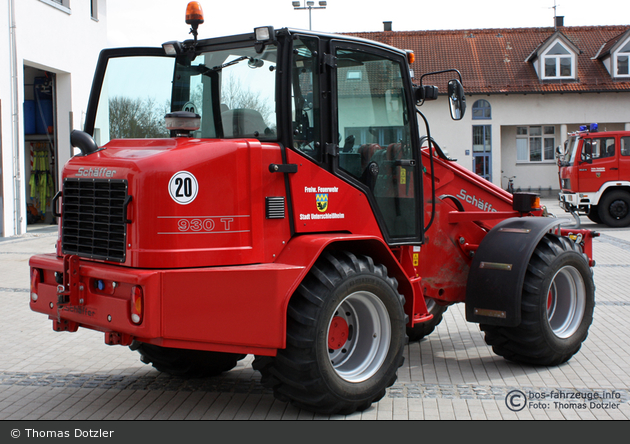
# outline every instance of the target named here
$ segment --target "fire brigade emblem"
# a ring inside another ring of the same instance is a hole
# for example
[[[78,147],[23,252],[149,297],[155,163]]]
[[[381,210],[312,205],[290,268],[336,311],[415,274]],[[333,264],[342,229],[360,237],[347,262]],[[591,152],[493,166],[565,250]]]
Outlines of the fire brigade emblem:
[[[328,208],[328,195],[327,193],[325,194],[316,194],[316,202],[317,208],[319,212],[326,212]]]

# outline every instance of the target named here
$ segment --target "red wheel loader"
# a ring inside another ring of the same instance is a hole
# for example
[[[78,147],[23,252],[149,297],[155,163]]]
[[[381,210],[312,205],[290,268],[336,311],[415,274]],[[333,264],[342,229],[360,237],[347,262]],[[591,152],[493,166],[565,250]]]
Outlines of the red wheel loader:
[[[563,228],[561,219],[544,217],[537,196],[525,193],[510,194],[450,160],[430,135],[428,123],[417,107],[429,99],[447,100],[453,120],[465,115],[465,97],[459,73],[453,70],[444,96],[433,86],[413,83],[409,68],[414,54],[379,43],[347,36],[288,29],[258,28],[248,34],[198,40],[197,27],[203,20],[198,3],[192,1],[187,18],[195,38],[165,43],[161,48],[123,48],[102,50],[95,73],[84,130],[72,132],[72,143],[78,150],[63,168],[63,187],[53,201],[60,224],[56,253],[32,256],[30,309],[48,316],[56,332],[90,329],[104,333],[105,344],[129,346],[160,371],[184,377],[215,375],[231,369],[247,354],[255,355],[254,366],[277,397],[304,409],[329,414],[362,411],[383,397],[395,380],[408,339],[419,340],[433,330],[450,304],[465,303],[467,320],[479,324],[494,352],[512,361],[551,366],[567,361],[579,350],[593,318],[592,231]]]

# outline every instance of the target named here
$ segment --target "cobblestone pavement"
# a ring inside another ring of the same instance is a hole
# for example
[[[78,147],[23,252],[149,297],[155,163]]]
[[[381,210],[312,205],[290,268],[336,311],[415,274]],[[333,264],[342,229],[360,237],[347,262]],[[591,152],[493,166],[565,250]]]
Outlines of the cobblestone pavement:
[[[82,329],[76,333],[53,333],[50,320],[29,310],[28,260],[32,254],[55,251],[56,229],[50,226],[32,230],[20,237],[0,239],[0,302],[4,310],[3,328],[0,337],[0,420],[181,420],[185,419],[218,420],[307,420],[311,419],[386,420],[419,420],[584,419],[629,420],[630,414],[630,229],[613,229],[592,223],[583,216],[582,226],[602,233],[594,242],[596,299],[594,320],[588,336],[579,353],[567,363],[556,367],[530,367],[509,362],[495,355],[485,343],[477,325],[466,322],[463,304],[450,307],[436,331],[423,341],[407,345],[405,363],[398,373],[398,380],[383,399],[365,411],[345,416],[323,416],[300,410],[274,399],[270,391],[261,386],[259,374],[251,368],[252,355],[240,361],[235,369],[216,378],[187,380],[165,375],[140,362],[138,355],[125,347],[104,345],[103,334]],[[526,408],[516,412],[509,409],[506,401],[514,396],[524,396],[529,400]],[[559,216],[565,215],[551,200],[544,203]]]

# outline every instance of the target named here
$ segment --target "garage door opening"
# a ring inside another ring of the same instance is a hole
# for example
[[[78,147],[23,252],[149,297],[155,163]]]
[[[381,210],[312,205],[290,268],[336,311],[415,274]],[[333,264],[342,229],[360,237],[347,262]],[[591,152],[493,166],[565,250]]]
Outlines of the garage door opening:
[[[24,66],[24,148],[26,192],[26,218],[28,231],[49,227],[57,222],[52,211],[52,200],[58,189],[57,180],[57,164],[56,89],[56,77],[54,73],[32,67]]]

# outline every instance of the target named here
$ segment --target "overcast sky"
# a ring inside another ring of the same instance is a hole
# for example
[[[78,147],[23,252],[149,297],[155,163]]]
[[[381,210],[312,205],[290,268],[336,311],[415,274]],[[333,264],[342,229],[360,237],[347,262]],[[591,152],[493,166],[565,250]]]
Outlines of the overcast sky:
[[[312,30],[336,32],[383,31],[383,21],[391,21],[394,31],[417,30],[546,27],[553,26],[554,0],[362,0],[328,0],[326,9],[312,10]],[[107,16],[110,46],[159,46],[167,40],[187,40],[189,28],[185,23],[185,10],[189,0],[107,0]],[[199,39],[248,32],[259,26],[287,27],[309,29],[309,10],[294,10],[291,0],[199,0],[205,14],[205,23],[200,26]],[[630,0],[556,0],[558,16],[564,16],[565,26],[612,25],[630,25]]]

